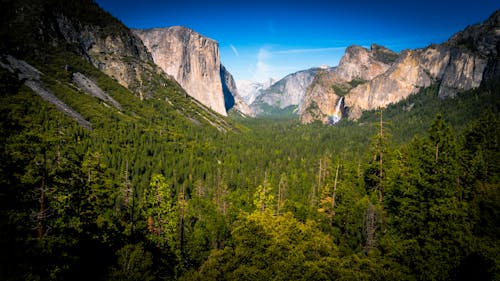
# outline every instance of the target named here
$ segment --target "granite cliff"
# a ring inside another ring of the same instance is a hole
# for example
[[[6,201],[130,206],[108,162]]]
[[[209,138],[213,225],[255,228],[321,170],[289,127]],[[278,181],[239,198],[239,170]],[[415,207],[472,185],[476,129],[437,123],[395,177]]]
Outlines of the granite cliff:
[[[332,113],[338,101],[341,96],[348,96],[352,90],[363,84],[386,72],[397,58],[398,54],[384,47],[374,44],[368,49],[354,45],[347,48],[345,53],[340,62],[338,67],[329,71],[323,71],[318,73],[313,82],[307,90],[302,104],[299,108],[300,119],[302,123],[309,123],[315,120],[319,120],[324,123],[328,123],[328,118]]]
[[[92,0],[69,1],[59,0],[33,0],[19,1],[7,0],[2,2],[0,13],[1,26],[0,31],[0,66],[11,72],[20,72],[18,65],[28,65],[34,69],[39,69],[41,79],[20,79],[43,99],[52,104],[86,128],[91,129],[92,124],[83,118],[81,113],[76,110],[75,104],[65,104],[61,96],[64,91],[53,91],[52,86],[70,87],[67,91],[78,91],[78,94],[87,94],[97,99],[110,110],[127,111],[126,106],[118,102],[117,93],[108,90],[117,82],[126,89],[119,90],[119,95],[129,91],[138,97],[137,102],[144,99],[153,99],[164,109],[183,120],[199,126],[206,125],[215,127],[221,131],[233,130],[226,120],[187,94],[173,78],[155,64],[153,57],[140,38],[118,20],[103,10]],[[99,79],[104,74],[114,80]],[[218,67],[216,73],[220,82],[220,71]],[[89,63],[96,68],[88,69]],[[111,87],[101,87],[103,83]]]
[[[388,49],[373,44],[370,50],[355,46],[349,47],[336,70],[326,74],[321,74],[331,77],[316,77],[314,83],[308,88],[300,116],[302,123],[309,123],[315,120],[325,121],[331,107],[340,96],[346,96],[344,101],[350,119],[358,119],[364,110],[369,110],[387,106],[418,92],[422,88],[439,83],[439,98],[453,97],[459,92],[479,87],[484,81],[493,80],[498,80],[500,76],[500,62],[498,55],[500,40],[500,11],[497,11],[483,23],[468,27],[464,30],[454,35],[447,41],[441,44],[434,44],[422,49],[410,50],[403,51],[398,55]]]
[[[188,94],[196,99],[206,106],[226,117],[227,113],[225,105],[220,72],[221,67],[218,44],[216,41],[206,37],[188,28],[179,26],[165,28],[156,28],[144,30],[133,30],[136,35],[139,36],[151,54],[155,63],[171,76],[185,89]]]

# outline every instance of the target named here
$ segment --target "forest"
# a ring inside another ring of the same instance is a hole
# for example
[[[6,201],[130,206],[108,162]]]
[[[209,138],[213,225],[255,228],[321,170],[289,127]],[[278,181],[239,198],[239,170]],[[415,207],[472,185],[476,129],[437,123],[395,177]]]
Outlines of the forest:
[[[302,125],[294,118],[226,119],[226,131],[217,130],[212,126],[191,122],[178,110],[167,105],[162,95],[171,96],[172,86],[158,98],[138,102],[135,96],[108,77],[77,59],[58,55],[34,64],[46,73],[56,73],[45,78],[44,83],[58,96],[85,116],[92,124],[92,130],[85,129],[39,97],[8,71],[0,68],[0,120],[1,124],[0,199],[0,280],[500,280],[500,154],[499,85],[491,84],[442,101],[437,96],[437,86],[430,87],[386,109],[366,112],[359,121],[343,120],[335,126],[319,124]],[[69,60],[73,69],[87,74],[124,106],[123,112],[107,106],[95,98],[84,95],[69,85],[70,75],[61,69]],[[186,108],[190,106],[189,100],[179,98],[175,104]]]

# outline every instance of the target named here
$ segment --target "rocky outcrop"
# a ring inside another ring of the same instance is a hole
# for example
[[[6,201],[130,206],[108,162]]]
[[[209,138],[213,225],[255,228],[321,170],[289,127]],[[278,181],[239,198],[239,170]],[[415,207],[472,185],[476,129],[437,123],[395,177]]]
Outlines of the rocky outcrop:
[[[240,113],[244,116],[254,117],[255,115],[254,113],[248,105],[239,94],[235,81],[233,77],[229,71],[221,64],[220,73],[221,79],[224,96],[225,106],[227,110],[234,110]]]
[[[360,117],[363,110],[374,109],[387,106],[388,104],[396,102],[405,98],[409,95],[417,92],[419,88],[430,86],[432,81],[428,73],[419,63],[420,56],[418,51],[406,51],[401,54],[400,59],[386,72],[368,82],[358,86],[350,91],[345,98],[345,104],[349,109],[349,118],[356,119]]]
[[[387,71],[391,64],[398,56],[396,53],[384,47],[373,44],[370,50],[364,48],[360,46],[351,46],[346,49],[345,53],[340,62],[336,72],[339,77],[344,80],[349,81],[356,79],[363,80],[371,80],[377,76]]]
[[[359,118],[364,110],[369,110],[387,106],[418,92],[422,88],[439,82],[439,98],[453,97],[459,92],[479,87],[485,81],[500,79],[500,62],[498,55],[500,40],[500,11],[496,11],[488,20],[481,24],[469,27],[453,36],[445,43],[438,45],[432,45],[422,49],[403,51],[395,61],[395,53],[374,44],[369,51],[360,47],[349,47],[335,72],[331,73],[329,79],[318,79],[318,83],[327,83],[319,89],[317,85],[308,90],[305,98],[308,102],[301,114],[302,122],[307,123],[318,119],[322,121],[327,114],[332,102],[341,91],[345,96],[345,106],[348,107],[349,118],[354,119]],[[352,82],[356,79],[366,80],[366,82],[355,86]],[[308,112],[308,108],[317,103],[316,111]],[[328,87],[334,88],[331,97],[328,92],[332,91]],[[352,88],[347,87],[346,82],[351,84]]]
[[[352,46],[348,47],[337,68],[327,71],[319,72],[316,76],[314,81],[306,92],[306,96],[302,105],[299,109],[300,118],[302,123],[310,123],[316,120],[319,120],[324,123],[330,123],[328,118],[332,115],[341,96],[345,96],[344,104],[348,104],[348,97],[352,95],[352,90],[368,86],[367,82],[387,72],[391,66],[398,54],[384,47],[373,44],[369,50],[360,46]],[[363,91],[359,98],[355,103],[369,104],[372,100],[369,92]],[[354,112],[361,110],[355,107]]]
[[[108,75],[115,79],[122,85],[138,95],[141,99],[153,96],[152,92],[147,85],[151,77],[155,74],[160,74],[159,70],[150,64],[153,60],[150,54],[139,38],[131,32],[125,27],[118,24],[116,31],[110,32],[99,26],[68,17],[63,14],[56,15],[57,28],[66,42],[78,47],[78,51],[90,62],[96,67]]]
[[[96,83],[81,73],[77,72],[73,73],[72,82],[83,91],[89,95],[99,99],[105,103],[109,103],[117,109],[121,111],[123,110],[121,104],[114,99],[100,88]]]
[[[454,97],[458,92],[479,87],[483,79],[483,75],[488,63],[487,59],[468,51],[461,51],[453,47],[450,51],[450,61],[445,69],[444,74],[441,78],[441,83],[438,96],[442,98],[449,97]]]
[[[224,118],[188,95],[174,79],[155,64],[151,55],[141,39],[117,19],[100,8],[94,0],[67,1],[63,0],[47,0],[45,1],[8,1],[2,7],[2,21],[0,47],[0,54],[10,54],[26,60],[46,72],[46,75],[62,83],[67,84],[66,78],[73,78],[72,84],[84,92],[100,99],[107,105],[111,105],[120,110],[121,105],[113,100],[106,92],[106,88],[115,83],[96,74],[94,70],[88,69],[89,64],[80,60],[82,58],[142,99],[155,98],[155,102],[169,110],[175,110],[181,118],[184,118],[196,125],[212,125],[222,132],[235,129]],[[33,80],[32,89],[48,101],[55,104],[58,98],[50,94],[50,91],[40,91],[45,86],[38,80]],[[59,109],[65,113],[70,112],[68,108],[57,102]],[[116,94],[120,95],[123,91],[114,91],[113,96],[119,100]],[[80,117],[79,122],[84,126],[90,127]],[[87,77],[99,78],[96,82]],[[73,119],[78,117],[77,113],[72,115]],[[41,66],[47,62],[47,67]]]
[[[0,56],[0,67],[2,67],[13,73],[17,73],[19,81],[24,81],[24,84],[34,92],[38,94],[42,99],[55,106],[57,109],[73,119],[81,126],[89,130],[93,130],[90,122],[84,119],[84,117],[68,105],[58,98],[49,90],[44,86],[41,80],[42,73],[37,69],[23,60],[19,60],[9,55]],[[2,62],[3,59],[5,63]]]
[[[324,123],[328,123],[328,114],[334,109],[337,102],[340,97],[331,85],[345,82],[335,74],[335,70],[320,70],[315,76],[313,81],[307,89],[307,93],[305,94],[303,102],[299,110],[300,119],[302,123],[310,123],[316,120],[319,120]]]
[[[263,89],[260,94],[250,106],[257,115],[266,113],[264,108],[269,108],[284,109],[290,106],[301,106],[307,88],[312,82],[318,69],[319,68],[313,68],[311,69],[301,71],[291,74],[276,82],[266,89]]]
[[[440,83],[438,94],[439,98],[454,97],[458,92],[478,88],[483,81],[498,80],[500,75],[499,66],[498,50],[500,42],[500,11],[496,11],[488,20],[481,24],[472,26],[454,35],[445,43],[438,45],[432,45],[423,49],[403,52],[401,56],[387,72],[375,78],[368,83],[360,86],[350,92],[345,100],[346,106],[350,107],[349,118],[354,119],[359,118],[363,110],[368,110],[386,106],[399,101],[419,91],[420,88],[429,86],[434,83]]]
[[[222,115],[227,115],[225,106],[220,73],[220,61],[218,43],[213,40],[201,35],[194,31],[185,27],[176,26],[167,28],[158,28],[143,30],[133,30],[135,34],[139,36],[151,54],[155,63],[178,82],[186,91],[190,95],[208,107]]]

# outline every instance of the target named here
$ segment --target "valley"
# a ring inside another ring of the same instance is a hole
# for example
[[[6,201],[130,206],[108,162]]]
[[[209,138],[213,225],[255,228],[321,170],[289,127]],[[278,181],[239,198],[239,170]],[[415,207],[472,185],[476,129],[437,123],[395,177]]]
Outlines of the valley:
[[[219,44],[189,28],[175,27],[146,30],[130,29],[92,1],[33,0],[9,1],[2,2],[0,39],[0,187],[0,280],[497,280],[500,276],[500,98],[498,47],[500,12],[453,35],[446,43],[397,53],[379,45],[348,47],[337,67],[319,67],[293,73],[274,83],[237,82],[219,56]]]

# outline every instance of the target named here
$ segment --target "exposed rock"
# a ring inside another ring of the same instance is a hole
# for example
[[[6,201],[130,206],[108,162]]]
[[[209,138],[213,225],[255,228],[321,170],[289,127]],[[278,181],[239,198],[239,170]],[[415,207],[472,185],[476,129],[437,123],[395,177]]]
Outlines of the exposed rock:
[[[36,93],[43,99],[48,102],[54,105],[60,111],[67,115],[73,119],[81,126],[89,130],[93,130],[90,122],[86,120],[76,111],[62,101],[58,98],[51,92],[44,87],[41,81],[32,80],[28,80],[23,83]]]
[[[106,103],[110,103],[112,105],[117,109],[121,111],[123,106],[115,100],[105,92],[96,84],[90,79],[81,73],[78,72],[73,74],[73,83],[77,86],[83,91],[91,96],[95,97]]]
[[[350,81],[356,79],[365,80],[371,80],[375,77],[387,71],[390,65],[381,60],[390,61],[394,54],[397,58],[397,54],[383,47],[376,45],[372,45],[372,49],[369,50],[362,47],[353,45],[348,47],[337,68],[337,74],[342,80]]]
[[[257,115],[265,113],[263,107],[264,104],[272,108],[284,109],[290,106],[300,106],[301,105],[308,86],[312,83],[318,68],[313,68],[311,69],[301,71],[288,75],[282,79],[273,84],[268,88],[262,90],[260,94],[250,106]]]
[[[359,46],[352,46],[348,47],[337,68],[329,71],[322,71],[317,74],[314,81],[308,89],[303,103],[299,109],[300,118],[302,123],[309,123],[315,120],[319,120],[324,123],[328,123],[328,116],[332,115],[341,96],[346,96],[343,104],[349,104],[348,97],[352,95],[352,90],[362,86],[365,87],[363,93],[355,102],[361,104],[361,108],[368,106],[370,93],[366,88],[368,86],[365,82],[373,79],[387,72],[391,67],[390,63],[394,63],[394,58],[398,56],[396,53],[384,47],[373,44],[369,50]],[[354,108],[354,115],[362,109]]]
[[[160,72],[149,63],[154,61],[150,54],[137,36],[124,27],[122,32],[108,33],[98,26],[81,22],[77,20],[69,18],[62,14],[58,14],[56,18],[59,31],[67,42],[79,47],[79,51],[96,67],[115,79],[122,85],[139,95],[141,99],[154,95],[148,91],[148,86],[144,84],[143,78],[150,78],[152,74]]]
[[[220,73],[221,79],[224,96],[225,106],[227,111],[233,109],[241,113],[242,115],[247,116],[254,117],[255,115],[254,113],[248,105],[239,94],[236,84],[233,77],[229,71],[221,64]]]
[[[40,79],[42,73],[34,67],[22,60],[19,60],[9,55],[1,57],[6,60],[6,64],[0,61],[0,66],[13,73],[18,74],[18,79],[25,82],[24,84],[40,96],[44,100],[54,105],[59,110],[73,119],[81,126],[91,131],[92,129],[91,123],[83,118],[80,114],[58,98],[54,94],[44,87]]]
[[[345,98],[345,104],[349,109],[349,118],[356,119],[360,117],[363,110],[375,109],[380,107],[384,107],[391,103],[396,102],[405,98],[411,94],[416,93],[420,88],[430,86],[432,80],[426,71],[420,66],[419,62],[420,56],[418,51],[407,51],[402,54],[400,59],[386,72],[367,83],[358,86],[350,91],[350,92]]]
[[[301,123],[310,123],[316,120],[319,120],[324,123],[328,123],[328,115],[334,108],[340,96],[336,94],[334,88],[330,85],[342,83],[345,81],[339,78],[334,70],[320,70],[315,76],[313,81],[307,89],[302,105],[299,110],[300,119]]]
[[[434,83],[440,83],[439,98],[454,97],[458,92],[472,89],[478,87],[485,81],[500,79],[500,61],[497,53],[500,48],[500,11],[496,11],[488,20],[481,24],[469,27],[453,36],[445,43],[438,45],[432,45],[422,49],[402,51],[398,59],[394,61],[394,53],[380,46],[372,45],[370,51],[356,46],[348,48],[336,71],[330,74],[330,79],[321,78],[317,80],[319,84],[326,83],[320,86],[316,85],[307,91],[306,98],[307,102],[306,109],[316,104],[318,108],[309,113],[307,109],[301,111],[301,120],[306,123],[323,119],[336,96],[329,96],[331,91],[328,87],[332,87],[338,96],[340,90],[345,96],[345,105],[349,110],[349,118],[356,119],[361,116],[362,111],[385,107],[418,92],[420,88],[427,87]],[[368,81],[359,85],[353,85],[353,79],[363,79]],[[349,82],[355,88],[349,89],[344,82]]]
[[[152,55],[154,62],[170,75],[185,89],[188,94],[213,110],[224,116],[227,115],[224,100],[220,75],[220,61],[218,43],[213,40],[201,35],[190,29],[178,26],[166,28],[157,28],[145,30],[133,30],[141,39]]]
[[[13,54],[38,66],[46,62],[50,63],[54,60],[59,69],[43,68],[49,77],[61,68],[62,60],[68,58],[65,70],[77,69],[87,74],[76,59],[78,55],[92,64],[101,71],[109,76],[142,99],[162,97],[157,102],[165,100],[168,110],[175,110],[183,113],[179,114],[189,120],[196,119],[201,125],[216,124],[217,129],[226,131],[233,130],[232,125],[228,123],[220,116],[190,97],[175,80],[155,64],[151,55],[138,36],[117,19],[107,12],[101,9],[94,0],[68,1],[62,0],[55,0],[37,1],[7,1],[2,13],[2,34],[4,35],[0,41],[0,53]],[[216,74],[220,75],[218,67]],[[106,103],[112,104],[109,99]]]
[[[0,59],[0,66],[1,66],[9,71],[18,75],[18,79],[22,81],[25,80],[32,80],[39,81],[42,74],[39,70],[22,60],[19,60],[10,55],[2,55],[1,58],[5,60],[6,63],[3,63]]]
[[[483,74],[487,66],[488,61],[479,55],[466,51],[460,51],[454,47],[450,53],[450,60],[442,77],[441,83],[438,96],[442,98],[447,97],[453,97],[460,91],[467,90],[479,87],[483,79]]]

